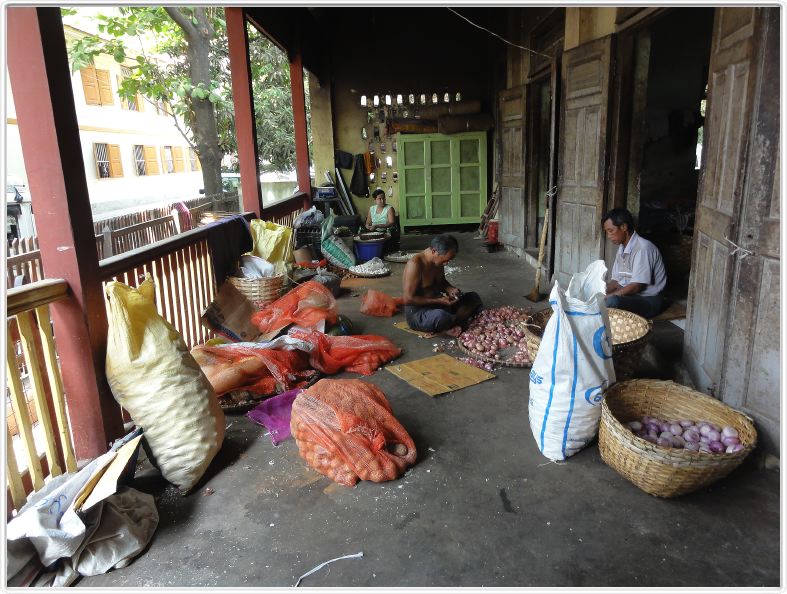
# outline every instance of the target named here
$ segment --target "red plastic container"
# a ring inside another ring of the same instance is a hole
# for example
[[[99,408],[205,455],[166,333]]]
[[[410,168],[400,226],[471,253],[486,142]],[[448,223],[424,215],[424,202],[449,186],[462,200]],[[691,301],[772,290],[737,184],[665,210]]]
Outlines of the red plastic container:
[[[499,221],[495,220],[491,220],[488,224],[487,233],[487,244],[497,244],[498,242]]]

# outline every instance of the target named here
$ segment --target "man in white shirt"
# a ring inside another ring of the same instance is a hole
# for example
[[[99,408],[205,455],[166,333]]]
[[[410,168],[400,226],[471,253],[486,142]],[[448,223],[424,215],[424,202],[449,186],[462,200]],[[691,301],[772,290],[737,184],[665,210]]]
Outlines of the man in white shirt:
[[[602,225],[609,240],[619,246],[611,274],[611,279],[606,286],[606,302],[608,307],[627,310],[647,318],[656,317],[663,309],[663,300],[661,294],[666,284],[666,274],[660,252],[654,244],[638,235],[634,228],[633,218],[630,212],[623,208],[617,208],[606,213],[602,219]]]

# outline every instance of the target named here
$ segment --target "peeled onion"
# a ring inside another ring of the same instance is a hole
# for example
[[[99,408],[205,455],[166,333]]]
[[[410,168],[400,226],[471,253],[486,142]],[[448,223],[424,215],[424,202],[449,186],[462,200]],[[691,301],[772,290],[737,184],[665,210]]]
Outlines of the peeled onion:
[[[627,426],[634,431],[639,431],[642,429],[643,425],[638,421],[632,421],[628,423],[627,422]]]
[[[700,441],[700,434],[696,429],[692,428],[690,429],[686,429],[682,435],[682,436],[687,442],[696,443]]]
[[[726,426],[722,429],[721,433],[723,437],[727,437],[736,438],[738,437],[738,433],[736,429],[734,427],[730,426]]]
[[[721,442],[726,446],[734,445],[740,443],[739,439],[736,437],[722,437]]]
[[[674,423],[670,425],[669,430],[673,435],[678,436],[682,435],[683,431],[683,429],[681,425],[677,423]]]
[[[695,425],[693,421],[687,420],[682,420],[678,422],[681,426],[685,428],[692,427]]]
[[[725,453],[734,453],[743,450],[743,445],[739,444],[728,445],[725,451]]]
[[[704,423],[699,426],[700,431],[701,436],[707,436],[709,432],[713,430],[711,426],[705,423]]]

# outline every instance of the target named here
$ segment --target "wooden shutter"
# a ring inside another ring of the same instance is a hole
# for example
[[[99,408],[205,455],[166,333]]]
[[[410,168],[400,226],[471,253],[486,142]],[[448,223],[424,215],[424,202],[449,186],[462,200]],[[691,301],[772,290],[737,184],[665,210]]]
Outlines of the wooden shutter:
[[[144,99],[142,95],[137,93],[136,97],[137,111],[139,112],[143,112],[144,110]]]
[[[156,150],[154,146],[144,146],[143,148],[145,161],[146,165],[146,175],[158,175],[160,172]]]
[[[85,99],[86,104],[91,105],[100,105],[101,101],[95,68],[92,66],[88,66],[81,69],[80,72]]]
[[[567,285],[572,274],[583,270],[593,261],[604,257],[604,241],[600,223],[607,186],[607,139],[612,38],[608,36],[585,44],[565,52],[562,67],[562,95],[558,176],[558,194],[556,203],[555,276],[563,286]]]
[[[100,105],[114,105],[114,97],[112,91],[111,80],[109,71],[97,69],[95,70],[98,86],[98,90],[100,98]]]
[[[696,385],[702,390],[712,389],[719,395],[725,374],[723,360],[730,329],[729,320],[734,279],[743,260],[742,253],[733,254],[733,245],[737,244],[759,252],[761,248],[751,241],[756,235],[748,228],[741,237],[741,215],[746,187],[747,150],[756,151],[760,148],[751,136],[755,97],[758,92],[758,52],[762,30],[760,19],[762,9],[753,7],[716,8],[709,69],[708,96],[702,155],[703,164],[698,193],[683,359]],[[758,279],[750,286],[778,292],[778,260],[770,280]],[[747,296],[749,307],[760,301],[760,290]],[[743,349],[734,353],[742,362],[751,360],[750,353]],[[767,163],[758,161],[753,171],[765,170]],[[750,337],[757,324],[749,324],[745,335]],[[777,151],[775,143],[768,150]],[[740,312],[732,312],[740,320]],[[753,197],[751,207],[759,198]],[[778,338],[774,344],[778,353]],[[778,118],[774,124],[778,128]]]
[[[119,145],[110,144],[108,147],[108,154],[110,173],[110,177],[114,178],[117,177],[123,177],[123,171],[120,152]]]
[[[500,92],[499,98],[502,144],[501,198],[499,211],[500,223],[500,239],[502,243],[523,249],[525,248],[525,197],[524,191],[525,181],[525,118],[526,98],[524,85]]]
[[[179,146],[174,146],[176,147],[172,147],[172,151],[174,164],[174,172],[184,172],[185,168],[183,152],[183,148]]]

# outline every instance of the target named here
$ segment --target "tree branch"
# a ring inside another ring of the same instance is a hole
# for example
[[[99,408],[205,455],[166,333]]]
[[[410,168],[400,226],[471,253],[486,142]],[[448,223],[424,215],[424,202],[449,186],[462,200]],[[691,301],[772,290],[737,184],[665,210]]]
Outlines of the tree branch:
[[[185,15],[179,11],[177,7],[163,7],[172,20],[181,28],[188,37],[193,37],[198,34],[197,29]]]

